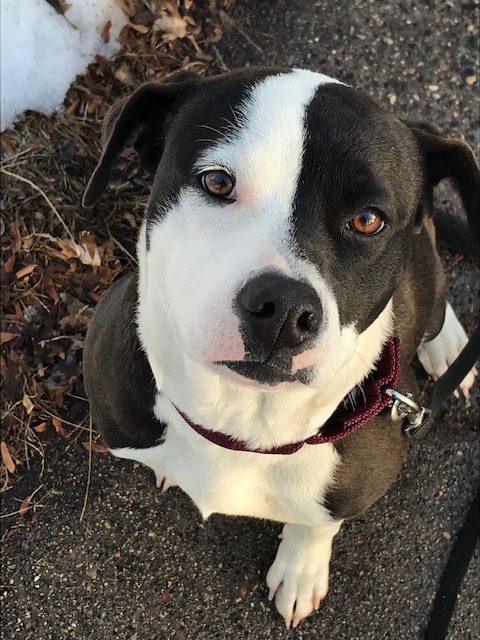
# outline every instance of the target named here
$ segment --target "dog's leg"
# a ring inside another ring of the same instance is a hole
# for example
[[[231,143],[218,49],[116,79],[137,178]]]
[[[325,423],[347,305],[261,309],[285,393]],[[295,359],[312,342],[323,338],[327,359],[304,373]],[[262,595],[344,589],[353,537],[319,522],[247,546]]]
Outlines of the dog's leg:
[[[426,342],[422,342],[417,351],[418,358],[427,373],[435,380],[443,374],[456,358],[462,350],[468,341],[468,337],[449,303],[447,303],[446,307],[444,323],[440,332],[433,340]],[[478,370],[474,367],[466,376],[460,384],[460,388],[465,397],[468,398],[469,392],[474,383]],[[458,391],[454,393],[458,398]]]
[[[284,619],[287,627],[296,627],[301,620],[318,608],[322,599],[326,596],[328,588],[329,564],[333,538],[340,529],[342,521],[338,521],[324,526],[309,526],[293,524],[285,524],[281,536],[282,540],[279,546],[275,560],[269,570],[267,576],[267,584],[269,588],[269,601],[274,598],[277,609]]]

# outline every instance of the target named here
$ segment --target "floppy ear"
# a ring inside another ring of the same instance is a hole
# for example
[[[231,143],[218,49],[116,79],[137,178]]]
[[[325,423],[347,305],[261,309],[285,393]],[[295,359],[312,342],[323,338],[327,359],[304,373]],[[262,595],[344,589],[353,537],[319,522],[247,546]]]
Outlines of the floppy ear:
[[[428,123],[409,122],[408,124],[415,136],[421,153],[424,159],[425,175],[425,193],[430,192],[441,181],[446,178],[450,178],[461,196],[470,229],[470,241],[472,253],[477,263],[479,258],[480,216],[480,175],[479,168],[473,153],[469,146],[461,140],[444,136],[436,127]]]
[[[152,82],[144,84],[129,97],[120,100],[112,106],[105,116],[102,128],[102,144],[103,150],[100,160],[89,181],[83,197],[83,207],[93,206],[98,200],[108,184],[112,167],[118,155],[129,139],[134,138],[134,146],[138,153],[142,164],[150,172],[154,173],[163,151],[166,130],[173,114],[177,111],[180,105],[195,89],[202,80],[190,72],[180,72],[172,75],[163,82]]]

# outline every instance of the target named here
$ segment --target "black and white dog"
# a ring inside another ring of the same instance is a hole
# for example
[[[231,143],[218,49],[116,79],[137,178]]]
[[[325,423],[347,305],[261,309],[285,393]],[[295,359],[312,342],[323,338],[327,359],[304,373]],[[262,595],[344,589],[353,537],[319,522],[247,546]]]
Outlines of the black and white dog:
[[[403,463],[407,446],[401,424],[392,420],[385,388],[396,385],[403,393],[417,391],[410,364],[416,354],[431,377],[440,376],[465,345],[467,336],[444,296],[444,275],[436,250],[432,211],[432,189],[442,178],[451,178],[461,194],[474,237],[478,237],[479,170],[470,148],[460,140],[445,138],[433,125],[404,123],[355,89],[313,71],[256,68],[203,79],[182,72],[161,83],[148,83],[112,108],[104,122],[104,152],[87,189],[84,203],[91,207],[106,187],[114,160],[126,142],[132,139],[144,165],[156,175],[138,245],[139,270],[115,283],[97,307],[87,338],[84,356],[85,381],[93,419],[114,455],[142,462],[153,469],[162,490],[176,484],[191,497],[204,517],[217,513],[265,518],[285,523],[279,550],[266,578],[270,593],[287,626],[293,626],[319,606],[327,591],[332,540],[344,520],[363,511],[388,490]],[[472,369],[460,387],[466,396],[477,373]]]

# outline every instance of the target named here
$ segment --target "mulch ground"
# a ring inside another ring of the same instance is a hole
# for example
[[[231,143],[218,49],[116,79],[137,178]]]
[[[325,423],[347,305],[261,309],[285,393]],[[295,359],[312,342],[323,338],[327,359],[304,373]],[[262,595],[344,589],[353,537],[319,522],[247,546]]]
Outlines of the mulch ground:
[[[30,112],[12,128],[0,135],[2,188],[0,235],[2,253],[1,280],[2,317],[1,338],[2,407],[0,489],[5,492],[35,462],[42,460],[45,446],[57,437],[80,455],[107,451],[90,427],[81,370],[83,342],[95,305],[114,280],[135,265],[135,239],[146,201],[150,177],[139,168],[134,150],[126,147],[116,168],[113,184],[99,206],[88,210],[80,206],[86,182],[100,155],[100,128],[103,117],[113,102],[147,80],[158,80],[179,69],[189,69],[204,74],[222,69],[222,59],[215,44],[222,38],[222,21],[233,4],[232,0],[154,0],[146,3],[136,0],[116,0],[129,17],[129,23],[121,33],[122,50],[113,62],[99,55],[84,76],[76,77],[65,99],[63,112],[49,117]],[[38,481],[19,506],[20,515],[32,510],[41,503],[40,480],[43,466],[36,464]],[[104,39],[109,37],[108,23],[103,30]]]

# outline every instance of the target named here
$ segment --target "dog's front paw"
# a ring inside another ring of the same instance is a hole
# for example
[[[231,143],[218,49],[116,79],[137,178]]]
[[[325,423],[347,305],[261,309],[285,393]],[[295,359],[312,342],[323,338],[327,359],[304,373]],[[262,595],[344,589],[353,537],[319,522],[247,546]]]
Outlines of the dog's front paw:
[[[341,523],[335,523],[334,525],[321,528],[287,524],[283,528],[282,538],[275,560],[267,574],[267,585],[269,589],[269,600],[275,599],[276,608],[284,620],[287,628],[295,628],[301,620],[318,608],[328,591],[329,564],[333,537],[337,532]]]
[[[441,376],[455,360],[467,343],[468,338],[462,326],[449,303],[447,302],[444,323],[440,332],[433,340],[422,343],[417,350],[417,354],[420,361],[426,372],[435,380]],[[470,390],[474,383],[477,375],[477,370],[474,366],[458,386],[467,400]],[[455,396],[459,397],[458,391],[455,391]]]

